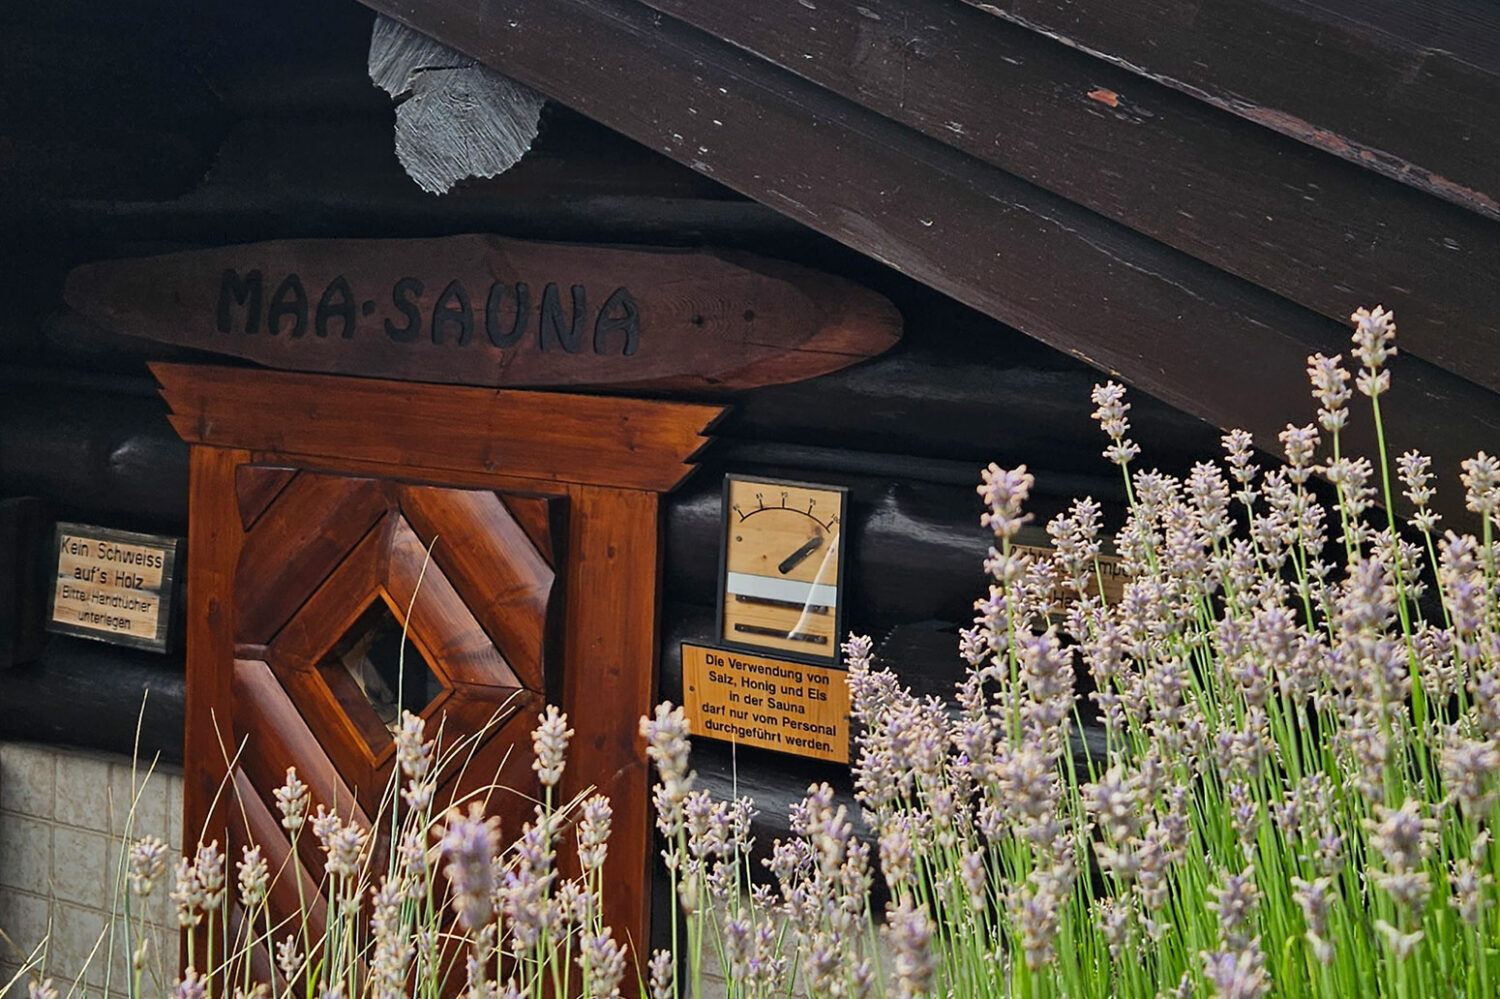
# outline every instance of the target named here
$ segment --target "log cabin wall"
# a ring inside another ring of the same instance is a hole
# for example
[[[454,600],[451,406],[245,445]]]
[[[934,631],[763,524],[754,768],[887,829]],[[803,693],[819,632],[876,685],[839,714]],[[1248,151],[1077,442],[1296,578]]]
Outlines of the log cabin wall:
[[[667,500],[660,692],[680,700],[679,640],[712,638],[720,478],[726,470],[825,481],[851,488],[848,626],[867,633],[912,684],[940,692],[956,673],[957,628],[968,622],[987,544],[973,487],[982,464],[1026,462],[1037,473],[1039,521],[1075,494],[1093,493],[1118,517],[1119,487],[1088,414],[1096,362],[1136,382],[1134,428],[1150,462],[1177,472],[1216,450],[1217,423],[1247,422],[1265,445],[1282,422],[1311,416],[1299,379],[1303,353],[1340,347],[1338,318],[1358,304],[1396,305],[1416,344],[1397,376],[1417,385],[1403,432],[1454,456],[1485,446],[1500,426],[1495,158],[1472,152],[1490,141],[1474,101],[1495,94],[1498,59],[1477,30],[1450,56],[1451,21],[1403,41],[1390,5],[1286,14],[1270,0],[1247,4],[1240,35],[1229,4],[1207,4],[1198,23],[1160,3],[1153,40],[1121,5],[1095,1],[1071,21],[1061,5],[914,0],[848,5],[774,3],[760,21],[722,3],[508,0],[529,33],[485,32],[444,1],[373,4],[507,70],[549,96],[536,146],[509,172],[438,197],[422,194],[395,162],[391,103],[365,73],[373,12],[349,0],[275,0],[249,5],[63,2],[13,6],[3,13],[5,92],[25,94],[1,119],[0,499],[35,497],[49,517],[185,536],[188,459],[143,364],[200,357],[111,335],[67,313],[62,278],[80,262],[277,238],[429,236],[473,232],[583,243],[723,247],[749,250],[851,278],[893,300],[905,320],[905,339],[887,355],[839,374],[739,395],[696,477]],[[0,673],[0,738],[130,751],[143,691],[142,750],[182,755],[182,659],[50,635],[37,656]],[[745,750],[737,760],[739,785],[762,801],[761,843],[784,827],[785,804],[816,778],[847,787],[846,769]],[[1340,56],[1301,85],[1252,72],[1266,50],[1293,68],[1312,60],[1318,37],[1332,39]],[[722,745],[700,741],[694,763],[711,787],[728,788],[731,762]],[[1344,91],[1312,99],[1326,71],[1365,88],[1364,100],[1401,114],[1372,114]],[[771,171],[763,147],[803,140],[813,125],[833,138],[777,155]],[[1426,37],[1438,54],[1381,77],[1378,59],[1415,58]],[[1481,27],[1494,18],[1475,3],[1443,0],[1451,8]],[[706,101],[725,101],[721,118],[689,90],[697,53]],[[713,125],[734,133],[721,143],[683,143]],[[0,546],[0,573],[21,574],[19,551]],[[758,137],[745,118],[756,93],[767,131]],[[626,67],[603,61],[610,30]],[[1352,44],[1363,29],[1377,41],[1372,55]],[[907,94],[895,87],[898,64],[911,70]]]

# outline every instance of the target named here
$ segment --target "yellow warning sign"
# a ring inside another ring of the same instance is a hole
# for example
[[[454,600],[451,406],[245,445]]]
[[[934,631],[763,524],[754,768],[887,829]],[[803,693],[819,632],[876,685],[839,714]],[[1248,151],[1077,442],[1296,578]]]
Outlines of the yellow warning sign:
[[[842,763],[849,762],[849,725],[850,701],[845,671],[683,643],[682,648],[684,697],[691,733],[756,747]]]

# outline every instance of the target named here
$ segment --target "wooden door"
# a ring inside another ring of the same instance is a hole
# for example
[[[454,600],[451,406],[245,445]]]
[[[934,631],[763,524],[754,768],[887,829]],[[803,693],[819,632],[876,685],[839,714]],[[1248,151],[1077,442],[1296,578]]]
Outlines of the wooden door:
[[[272,814],[287,767],[294,765],[318,802],[368,827],[372,818],[388,808],[396,752],[391,730],[402,707],[422,716],[428,739],[473,741],[439,779],[437,806],[472,795],[487,797],[506,830],[517,831],[530,817],[537,791],[529,733],[549,688],[549,644],[562,604],[554,560],[566,499],[417,484],[248,463],[235,469],[236,504],[244,533],[234,580],[235,655],[230,715],[238,766],[234,777],[241,795],[256,799],[248,808]],[[286,854],[287,840],[262,820],[251,838],[266,850]],[[316,877],[323,870],[314,837],[302,837],[299,858]],[[241,828],[231,838],[233,855],[252,830]],[[484,794],[496,783],[511,793]]]
[[[443,386],[196,366],[154,365],[177,430],[191,447],[184,846],[211,839],[260,842],[274,869],[289,855],[271,795],[294,764],[317,802],[369,823],[394,763],[390,734],[368,692],[345,668],[352,649],[391,638],[392,622],[405,626],[412,644],[395,684],[407,702],[420,702],[428,731],[472,733],[496,718],[464,773],[444,774],[444,794],[496,783],[522,791],[489,799],[511,836],[531,814],[531,729],[543,700],[560,704],[576,734],[560,790],[562,801],[592,790],[611,797],[614,830],[605,867],[604,919],[634,951],[649,939],[648,856],[652,843],[648,768],[637,722],[654,704],[659,607],[660,495],[682,482],[722,406]],[[287,879],[271,904],[286,913],[297,907],[298,887]],[[320,860],[298,847],[310,879],[321,873]],[[432,678],[406,687],[418,663]]]

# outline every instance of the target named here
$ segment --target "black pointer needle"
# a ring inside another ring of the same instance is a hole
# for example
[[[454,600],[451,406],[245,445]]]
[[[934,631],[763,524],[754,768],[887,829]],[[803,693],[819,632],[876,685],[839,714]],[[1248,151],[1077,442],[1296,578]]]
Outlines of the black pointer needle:
[[[820,535],[816,535],[808,540],[795,551],[783,560],[777,567],[779,572],[784,575],[788,573],[820,547],[824,538]]]

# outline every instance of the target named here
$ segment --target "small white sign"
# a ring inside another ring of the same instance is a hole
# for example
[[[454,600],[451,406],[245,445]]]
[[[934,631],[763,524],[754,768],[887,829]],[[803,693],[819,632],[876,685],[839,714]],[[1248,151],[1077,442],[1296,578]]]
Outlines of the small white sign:
[[[54,539],[55,573],[49,598],[48,631],[162,652],[168,650],[168,634],[172,618],[173,583],[179,571],[180,539],[60,522]]]

